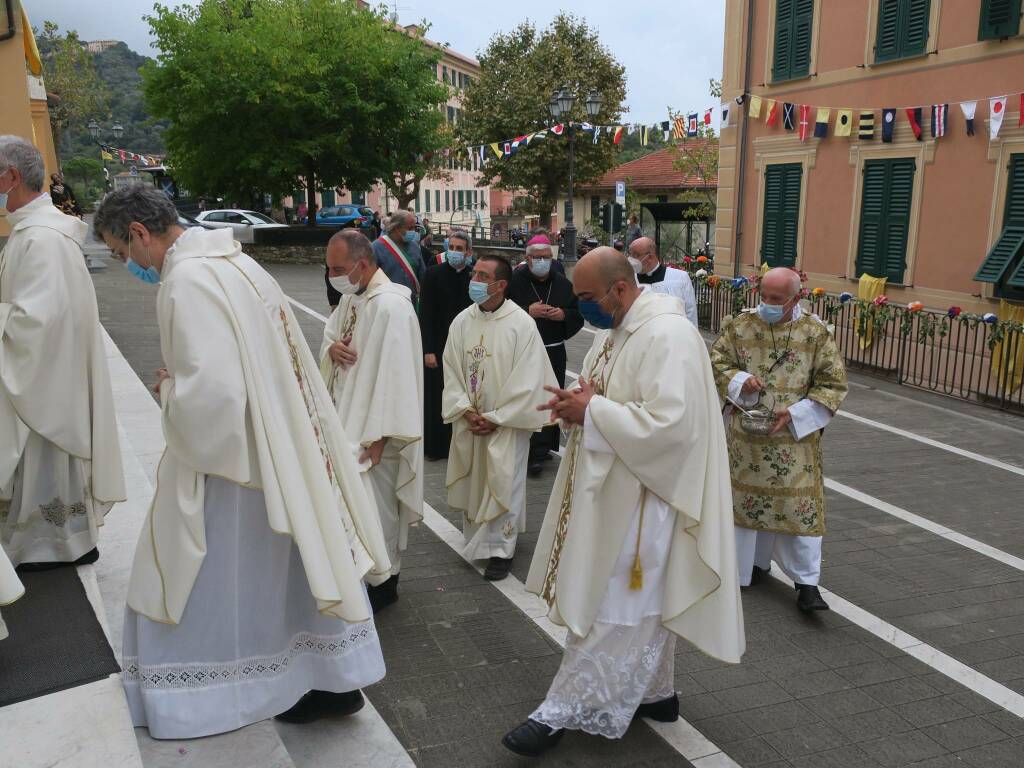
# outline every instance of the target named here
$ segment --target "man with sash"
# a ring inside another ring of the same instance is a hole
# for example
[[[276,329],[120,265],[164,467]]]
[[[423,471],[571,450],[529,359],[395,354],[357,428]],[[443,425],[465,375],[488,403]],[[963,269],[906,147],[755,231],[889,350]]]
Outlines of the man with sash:
[[[572,429],[547,509],[526,586],[548,603],[550,620],[568,629],[565,653],[546,698],[525,722],[504,736],[503,745],[520,755],[535,756],[554,746],[567,728],[620,739],[637,715],[668,723],[677,719],[679,708],[673,676],[675,636],[683,637],[709,656],[737,664],[746,646],[736,568],[727,451],[710,362],[702,340],[676,300],[653,292],[642,292],[627,261],[612,248],[603,247],[587,253],[574,269],[573,282],[581,313],[599,331],[584,362],[576,389],[548,388],[554,396],[545,407]]]
[[[719,392],[725,402],[736,529],[736,544],[741,586],[756,584],[770,569],[772,558],[795,583],[798,609],[805,612],[829,609],[819,592],[822,536],[825,532],[825,508],[820,434],[846,397],[848,385],[843,359],[827,327],[817,317],[800,309],[800,275],[787,267],[767,271],[760,283],[761,302],[757,308],[725,319],[711,355]],[[740,426],[740,413],[728,401],[748,409],[756,406],[763,395],[766,406],[774,409],[777,418],[769,435],[748,435]]]
[[[384,232],[372,245],[377,265],[392,282],[409,288],[413,305],[418,307],[418,297],[425,268],[419,244],[419,234],[416,227],[415,214],[409,211],[398,210],[385,223]]]
[[[374,612],[396,601],[402,551],[406,548],[409,525],[422,519],[423,493],[423,367],[419,323],[409,299],[409,288],[392,283],[376,263],[370,242],[360,231],[344,228],[329,240],[326,257],[330,281],[343,297],[326,324],[320,355],[320,369],[347,434],[361,446],[360,464],[370,479],[391,563],[390,576],[383,583],[367,587]]]

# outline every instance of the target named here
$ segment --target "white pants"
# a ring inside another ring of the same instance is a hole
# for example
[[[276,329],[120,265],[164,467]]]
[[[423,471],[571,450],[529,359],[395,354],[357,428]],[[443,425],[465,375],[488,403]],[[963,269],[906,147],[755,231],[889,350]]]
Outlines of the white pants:
[[[401,553],[402,525],[400,519],[400,505],[396,490],[400,458],[391,440],[387,440],[380,462],[368,471],[369,478],[381,523],[388,554],[391,564],[391,575],[397,575],[401,569]]]
[[[818,585],[820,577],[822,537],[779,534],[753,530],[735,526],[736,552],[741,586],[750,586],[753,565],[768,571],[773,560],[779,565],[785,574],[797,584]]]
[[[516,470],[509,509],[506,513],[488,522],[479,525],[463,519],[463,531],[466,543],[462,555],[471,560],[485,560],[495,557],[509,559],[514,556],[518,534],[526,530],[526,474],[531,433],[520,430],[517,438],[515,455],[509,458]]]

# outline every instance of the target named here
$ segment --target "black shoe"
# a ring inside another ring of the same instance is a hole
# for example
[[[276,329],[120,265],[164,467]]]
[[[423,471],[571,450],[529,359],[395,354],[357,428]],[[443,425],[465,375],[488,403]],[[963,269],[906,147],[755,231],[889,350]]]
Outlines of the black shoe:
[[[377,586],[367,585],[367,593],[374,615],[384,608],[398,601],[397,589],[399,578],[399,574],[391,575],[388,580]]]
[[[543,467],[541,459],[531,459],[528,464],[527,475],[530,477],[535,478],[541,475]]]
[[[276,716],[276,719],[289,723],[304,724],[314,722],[324,717],[333,716],[339,717],[351,715],[362,709],[365,702],[360,690],[340,693],[313,690],[308,692],[292,707],[286,711]]]
[[[77,559],[73,561],[62,561],[27,563],[22,563],[15,570],[22,572],[40,572],[52,570],[62,567],[69,566],[76,566],[95,563],[98,559],[99,555],[98,548],[94,548]]]
[[[802,612],[825,611],[830,609],[828,605],[823,599],[817,586],[811,585],[796,584],[795,587],[798,593],[797,602],[797,606]]]
[[[512,558],[491,557],[489,561],[484,573],[484,579],[491,581],[499,581],[505,579],[509,574],[513,560]]]
[[[536,757],[557,745],[565,732],[560,729],[555,731],[549,727],[533,720],[529,719],[524,723],[518,726],[506,734],[502,739],[503,746],[517,754],[529,757]]]
[[[679,716],[679,702],[677,694],[673,694],[671,697],[655,702],[641,704],[636,711],[634,715],[634,719],[641,718],[646,718],[660,722],[675,722]]]
[[[747,587],[741,586],[741,590],[755,586],[761,582],[769,573],[770,569],[763,569],[755,565],[752,568],[750,583]]]

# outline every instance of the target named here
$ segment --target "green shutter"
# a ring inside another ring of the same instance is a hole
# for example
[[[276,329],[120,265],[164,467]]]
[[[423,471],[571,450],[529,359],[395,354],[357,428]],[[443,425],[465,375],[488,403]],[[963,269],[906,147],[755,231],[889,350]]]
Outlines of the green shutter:
[[[926,53],[929,29],[930,7],[931,0],[905,0],[906,14],[904,18],[905,23],[901,32],[902,43],[900,54],[902,58]]]
[[[863,173],[862,205],[857,264],[858,275],[866,273],[875,277],[885,277],[891,283],[901,284],[904,280],[914,177],[916,162],[909,158],[867,161]]]
[[[982,263],[974,277],[976,281],[999,283],[1024,245],[1024,227],[1012,226],[1007,226]],[[1020,266],[1011,278],[1011,282],[1020,278],[1024,278]]]
[[[1021,10],[1021,0],[982,0],[978,40],[999,39],[1019,35]]]
[[[772,77],[773,82],[777,82],[807,76],[810,68],[811,40],[814,0],[777,0],[776,11]]]
[[[796,0],[794,10],[793,32],[792,43],[792,60],[791,77],[795,78],[808,76],[810,72],[811,42],[813,23],[813,14],[814,4],[813,0]]]
[[[875,55],[876,63],[924,54],[927,49],[927,42],[929,34],[930,4],[931,0],[880,0],[878,15]]]
[[[802,170],[802,163],[770,165],[766,170],[761,252],[762,260],[772,267],[781,266],[795,266],[796,256]]]
[[[862,204],[857,263],[857,275],[867,274],[874,277],[883,277],[884,245],[882,233],[884,221],[886,182],[886,161],[866,161],[863,170]]]
[[[902,3],[898,0],[879,0],[878,19],[875,53],[875,62],[880,62],[899,58],[899,34],[901,10]]]
[[[887,198],[886,247],[886,257],[883,265],[888,282],[899,284],[904,282],[907,246],[910,224],[910,212],[916,163],[913,159],[901,158],[890,161]]]
[[[1010,158],[1007,197],[1004,218],[1004,227],[1011,226],[1024,227],[1024,154],[1013,154]]]
[[[792,55],[791,50],[793,35],[793,11],[797,0],[778,0],[776,6],[775,32],[773,62],[773,82],[790,79],[792,75]]]

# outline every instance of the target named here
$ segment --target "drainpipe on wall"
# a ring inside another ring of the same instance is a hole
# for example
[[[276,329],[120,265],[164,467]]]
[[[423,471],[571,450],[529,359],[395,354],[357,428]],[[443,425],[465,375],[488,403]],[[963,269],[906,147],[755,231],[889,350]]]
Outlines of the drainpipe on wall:
[[[747,124],[746,109],[743,109],[744,118],[741,124],[742,132],[738,130],[739,140],[739,154],[737,172],[735,218],[734,261],[734,271],[736,276],[741,275],[740,248],[742,233],[743,193],[745,178],[745,169],[747,149]],[[751,50],[755,0],[747,0],[747,18],[745,34],[746,38],[744,70],[743,92],[745,101],[750,88]]]

